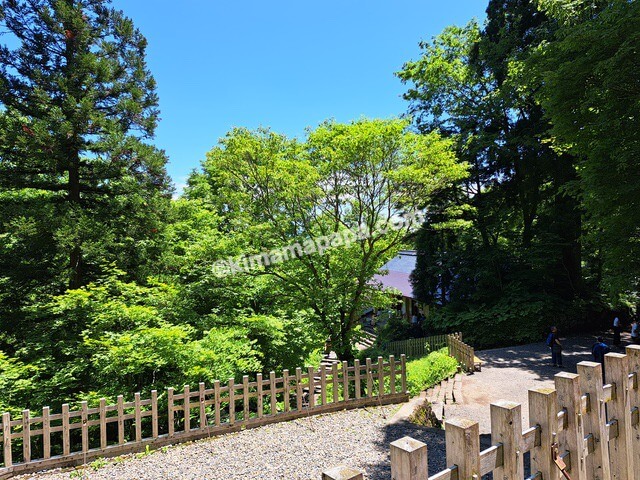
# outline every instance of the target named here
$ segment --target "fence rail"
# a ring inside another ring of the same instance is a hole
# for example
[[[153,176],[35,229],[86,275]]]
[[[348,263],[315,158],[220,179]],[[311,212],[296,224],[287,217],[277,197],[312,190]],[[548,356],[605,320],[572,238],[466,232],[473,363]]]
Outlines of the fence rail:
[[[532,389],[528,391],[529,428],[523,429],[520,403],[500,401],[490,405],[492,446],[480,452],[479,427],[477,422],[458,419],[445,421],[446,464],[449,468],[429,477],[427,445],[408,436],[391,443],[391,477],[395,480],[456,480],[478,479],[491,472],[494,479],[525,479],[524,456],[528,452],[530,462],[530,479],[559,480],[563,475],[554,461],[554,456],[564,462],[572,480],[640,480],[640,392],[637,379],[640,374],[640,346],[628,346],[625,354],[609,353],[605,358],[605,376],[609,383],[604,385],[602,367],[598,362],[579,362],[577,374],[562,372],[555,375],[555,389],[546,388]],[[337,479],[346,480],[362,478],[362,471],[342,467],[325,471],[322,479],[331,480]],[[340,477],[334,472],[350,472]]]
[[[419,357],[427,355],[431,352],[448,346],[448,337],[453,336],[461,340],[463,335],[460,333],[455,333],[453,334],[449,334],[395,341],[390,342],[384,346],[385,351],[390,354],[398,356],[403,354],[409,357]]]
[[[392,355],[385,362],[381,356],[375,362],[368,358],[362,365],[357,359],[351,367],[346,361],[331,368],[284,370],[282,376],[277,378],[272,371],[266,379],[259,373],[252,382],[246,375],[239,384],[230,378],[225,386],[216,380],[210,389],[202,382],[195,391],[186,386],[178,393],[172,387],[166,390],[166,408],[160,413],[158,392],[154,390],[146,400],[137,392],[133,400],[125,402],[123,396],[118,396],[116,404],[108,405],[103,398],[98,406],[90,408],[86,402],[80,402],[80,410],[71,410],[68,404],[63,404],[60,413],[52,413],[48,407],[44,407],[40,416],[32,416],[31,410],[24,410],[20,418],[12,419],[9,413],[4,413],[0,425],[1,456],[0,479],[48,468],[86,463],[89,459],[142,451],[148,446],[155,448],[168,444],[177,443],[288,420],[304,416],[370,405],[387,404],[407,401],[406,358],[403,354],[398,362]]]

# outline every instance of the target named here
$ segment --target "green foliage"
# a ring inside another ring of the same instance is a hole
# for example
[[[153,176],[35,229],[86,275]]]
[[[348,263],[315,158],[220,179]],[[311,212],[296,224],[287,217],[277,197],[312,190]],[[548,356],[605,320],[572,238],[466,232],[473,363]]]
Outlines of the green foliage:
[[[553,8],[552,1],[543,3],[562,25],[554,37],[541,45],[529,62],[529,68],[540,79],[541,87],[538,96],[553,127],[553,146],[560,150],[566,150],[581,158],[578,165],[583,204],[588,214],[586,223],[587,241],[596,249],[594,278],[601,283],[614,305],[626,297],[638,302],[640,286],[640,245],[638,237],[640,186],[636,176],[640,166],[640,89],[637,81],[640,64],[637,49],[640,42],[640,4],[636,1],[617,0],[608,2],[576,0],[569,2],[570,9]]]
[[[422,391],[438,383],[452,375],[457,371],[458,366],[456,360],[448,355],[445,348],[438,351],[432,352],[427,356],[419,359],[408,361],[406,366],[407,370],[407,386],[408,390],[412,396],[416,396]]]
[[[438,134],[418,135],[407,130],[408,122],[400,120],[362,120],[348,124],[325,122],[309,133],[305,143],[292,140],[267,130],[234,129],[208,154],[201,173],[194,174],[189,181],[188,198],[224,218],[218,227],[244,256],[265,255],[248,274],[236,274],[237,279],[211,279],[208,285],[244,283],[248,277],[253,285],[262,285],[256,278],[262,277],[266,289],[261,297],[272,308],[286,312],[299,311],[310,312],[309,323],[320,338],[330,337],[334,349],[344,358],[351,357],[356,324],[363,308],[382,299],[379,289],[369,281],[377,271],[400,247],[413,225],[407,225],[396,231],[378,228],[389,223],[397,213],[424,207],[436,193],[466,175],[466,165],[455,162],[450,141],[441,138]],[[210,251],[203,253],[210,263],[226,259]],[[293,246],[283,254],[274,255],[263,252]],[[251,305],[256,313],[269,312],[263,306]],[[332,248],[324,250],[319,242],[329,243]],[[344,241],[346,235],[357,238],[352,242]],[[367,238],[358,238],[359,231]]]

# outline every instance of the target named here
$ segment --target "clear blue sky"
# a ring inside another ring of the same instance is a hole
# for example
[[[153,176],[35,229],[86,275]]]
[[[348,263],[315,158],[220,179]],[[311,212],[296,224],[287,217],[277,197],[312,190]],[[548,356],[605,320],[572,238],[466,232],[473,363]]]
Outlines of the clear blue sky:
[[[156,132],[156,145],[166,150],[170,159],[168,170],[179,191],[191,170],[198,167],[208,151],[234,126],[256,127],[264,126],[291,136],[302,136],[306,127],[316,125],[328,117],[345,122],[365,116],[387,118],[400,115],[406,110],[406,103],[399,97],[405,88],[393,75],[405,61],[419,57],[418,41],[430,39],[449,24],[464,24],[473,17],[484,20],[487,0],[369,0],[297,0],[277,1],[191,0],[113,0],[113,6],[124,11],[148,39],[147,61],[150,69],[157,81],[162,119]]]

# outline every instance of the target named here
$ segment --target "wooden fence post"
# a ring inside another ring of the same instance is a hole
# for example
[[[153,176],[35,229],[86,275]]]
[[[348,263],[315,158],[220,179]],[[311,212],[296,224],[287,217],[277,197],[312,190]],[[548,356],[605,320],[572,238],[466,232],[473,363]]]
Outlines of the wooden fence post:
[[[261,373],[256,374],[257,390],[257,414],[258,418],[262,418],[264,409],[263,404],[263,377]]]
[[[289,370],[284,368],[283,373],[283,393],[284,411],[287,412],[290,410],[290,387]]]
[[[360,362],[358,359],[354,360],[354,367],[355,389],[355,396],[356,400],[361,398],[361,367]]]
[[[522,441],[522,428],[521,405],[517,403],[506,401],[499,401],[490,405],[491,425],[491,435],[492,445],[502,445],[502,466],[495,468],[493,472],[493,478],[498,479],[518,479],[523,478],[524,473],[523,464]]]
[[[408,393],[407,390],[407,381],[406,374],[407,376],[406,367],[406,357],[403,353],[403,355],[401,355],[401,378],[402,392],[403,394]]]
[[[88,420],[88,405],[87,401],[81,401],[81,438],[82,452],[86,453],[89,449],[89,443]]]
[[[235,382],[234,378],[229,378],[228,383],[229,410],[229,425],[235,425]]]
[[[378,372],[378,398],[381,398],[384,394],[385,390],[384,373],[384,362],[383,357],[379,356],[378,359],[377,374]]]
[[[559,408],[564,409],[566,417],[566,430],[559,433],[558,438],[559,443],[563,448],[565,444],[570,455],[571,463],[569,471],[573,480],[584,480],[587,478],[586,463],[586,457],[588,453],[585,448],[584,436],[585,438],[581,412],[582,408],[581,395],[578,375],[572,373],[562,372],[555,375],[555,383],[557,394],[557,399]]]
[[[199,402],[199,412],[200,416],[199,421],[199,426],[201,431],[206,429],[208,425],[206,411],[206,406],[205,402],[206,398],[205,391],[205,386],[204,382],[199,382],[199,394],[198,398]]]
[[[333,363],[332,366],[332,387],[333,399],[333,403],[338,403],[340,399],[339,398],[338,374],[337,364],[338,363]]]
[[[367,392],[366,396],[368,397],[372,397],[373,395],[373,388],[372,367],[372,363],[370,358],[366,358],[366,369],[365,369],[367,388],[366,386]]]
[[[168,436],[173,437],[175,432],[174,431],[174,388],[170,387],[167,390],[168,415]]]
[[[350,467],[342,466],[338,466],[322,472],[322,480],[364,480],[363,472],[359,470]]]
[[[214,419],[216,427],[221,425],[221,403],[220,384],[219,380],[214,380],[214,415],[215,417]]]
[[[591,440],[585,442],[585,447],[590,451],[586,458],[586,471],[594,478],[602,479],[611,478],[610,473],[608,438],[606,426],[606,416],[603,389],[603,381],[602,364],[594,362],[584,361],[577,364],[579,379],[580,389],[586,396],[586,411],[583,410],[583,428],[586,436],[590,436]]]
[[[249,386],[248,388],[249,379],[248,375],[243,375],[243,422],[247,422],[249,418],[250,405],[249,404]]]
[[[422,480],[428,478],[428,449],[426,444],[407,436],[395,441],[390,444],[391,476],[391,480]]]
[[[103,449],[107,447],[107,428],[106,415],[107,417],[106,408],[106,399],[101,397],[99,405],[100,439],[100,447]]]
[[[22,434],[23,440],[23,462],[28,464],[31,460],[31,441],[30,416],[30,412],[28,409],[24,409],[22,416],[22,426],[23,430]]]
[[[158,431],[158,407],[157,394],[157,390],[151,390],[151,398],[152,420],[152,438],[157,439],[159,434]]]
[[[301,368],[297,366],[296,371],[296,407],[297,411],[302,411],[302,378]]]
[[[308,390],[309,388],[308,404],[309,408],[315,408],[315,380],[314,378],[315,374],[315,370],[313,366],[309,366],[307,370],[308,380]]]
[[[70,433],[69,424],[69,404],[62,404],[62,435],[63,451],[63,455],[69,455],[70,451],[70,444],[69,431]]]
[[[11,438],[11,422],[10,413],[5,412],[2,416],[3,430],[3,451],[4,461],[5,467],[12,467],[13,465],[12,461]]]
[[[134,395],[134,411],[135,433],[135,441],[139,443],[142,439],[142,429],[141,404],[140,393],[136,392]]]
[[[640,390],[639,386],[640,378],[640,345],[632,345],[626,347],[626,352],[628,359],[630,375],[634,378],[630,378],[630,386],[629,393],[631,405],[632,423],[632,446],[629,452],[636,461],[640,462]],[[635,480],[640,480],[640,463],[635,463],[633,473],[635,474],[631,477]]]
[[[544,480],[559,480],[560,476],[560,471],[553,462],[551,448],[556,436],[558,421],[557,392],[553,389],[538,388],[540,389],[530,389],[528,393],[529,407],[529,423],[531,427],[539,425],[541,430],[541,444],[531,449],[531,473],[540,472]]]
[[[190,389],[189,385],[184,385],[183,390],[183,409],[184,417],[183,415],[184,423],[184,431],[188,433],[191,429],[190,422],[190,413],[191,408],[190,395]]]
[[[627,480],[632,474],[634,466],[633,458],[630,453],[632,442],[631,412],[630,397],[628,389],[628,379],[629,367],[626,355],[615,353],[607,353],[605,357],[605,372],[607,381],[615,385],[615,395],[608,404],[608,418],[609,422],[615,419],[618,423],[618,435],[614,438],[609,440],[609,446],[611,470],[611,478],[617,480]]]
[[[473,421],[461,419],[455,419],[445,422],[446,458],[447,466],[456,465],[458,468],[458,480],[469,480],[473,478],[480,479],[480,451],[479,424]]]
[[[118,440],[118,444],[125,444],[124,429],[124,417],[123,396],[118,394],[117,399],[117,418]]]
[[[348,362],[343,360],[342,365],[342,374],[343,394],[343,398],[346,402],[349,398],[349,383],[348,366]]]
[[[389,356],[390,379],[390,394],[392,395],[396,393],[395,378],[396,375],[395,370],[396,367],[394,354]]]
[[[50,408],[47,406],[43,407],[42,416],[43,420],[42,424],[43,428],[43,459],[49,459],[51,455],[50,418]]]
[[[270,414],[274,416],[277,412],[277,394],[275,393],[277,389],[276,382],[275,372],[271,370],[269,376],[270,410]]]

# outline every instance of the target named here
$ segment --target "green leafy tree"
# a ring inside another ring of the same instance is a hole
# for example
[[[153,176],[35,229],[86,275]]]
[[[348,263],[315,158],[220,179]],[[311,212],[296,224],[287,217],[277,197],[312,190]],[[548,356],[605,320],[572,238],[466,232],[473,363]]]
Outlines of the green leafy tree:
[[[2,281],[23,288],[36,277],[56,293],[65,283],[75,289],[100,274],[101,265],[113,262],[130,272],[143,265],[154,248],[153,233],[161,227],[159,214],[169,187],[165,171],[166,156],[145,141],[152,137],[158,116],[155,82],[145,65],[146,40],[129,19],[100,0],[41,0],[31,1],[8,0],[0,2],[0,27],[5,31],[4,42],[0,47],[0,148],[0,208],[3,214],[0,234],[11,238],[2,253]],[[24,250],[32,253],[10,258]]]
[[[417,127],[426,133],[435,128],[454,140],[458,157],[470,165],[470,175],[440,197],[436,208],[430,210],[429,219],[418,236],[418,261],[414,277],[415,290],[421,301],[445,308],[431,317],[431,328],[460,328],[463,313],[492,308],[494,313],[484,329],[501,331],[503,323],[513,321],[506,311],[531,301],[531,294],[542,303],[547,302],[549,314],[557,305],[554,296],[565,308],[584,295],[581,266],[581,211],[578,199],[570,187],[576,182],[575,158],[551,148],[549,125],[535,96],[536,86],[529,80],[524,63],[538,44],[550,36],[554,26],[529,0],[489,1],[486,24],[482,28],[474,21],[463,27],[449,27],[430,42],[422,42],[423,55],[417,60],[406,63],[397,76],[410,87],[405,95]],[[538,315],[526,335],[536,339],[543,322],[553,320]],[[466,322],[470,333],[483,337],[484,333]]]
[[[640,222],[640,182],[637,175],[640,170],[640,86],[638,81],[640,32],[640,2],[619,0],[605,1],[574,1],[541,1],[542,6],[561,24],[555,36],[542,44],[529,63],[530,71],[535,72],[541,87],[538,96],[552,125],[554,145],[559,151],[568,151],[580,158],[578,166],[582,198],[588,214],[588,240],[598,252],[595,262],[595,279],[600,281],[614,303],[626,298],[637,302],[640,289],[640,233],[638,229]]]
[[[381,292],[370,281],[380,267],[402,246],[415,223],[409,222],[395,230],[388,226],[399,214],[427,206],[434,195],[466,175],[466,166],[455,162],[449,143],[438,135],[418,135],[407,131],[408,122],[397,120],[361,120],[348,124],[328,122],[309,132],[305,142],[298,142],[266,130],[254,132],[243,129],[232,130],[207,156],[202,172],[191,177],[189,195],[210,204],[212,209],[225,215],[223,230],[242,237],[243,253],[256,268],[238,274],[257,278],[266,277],[271,281],[273,295],[279,307],[295,311],[311,311],[313,323],[323,337],[331,339],[333,348],[343,358],[350,358],[359,319],[364,307],[377,303]]]

